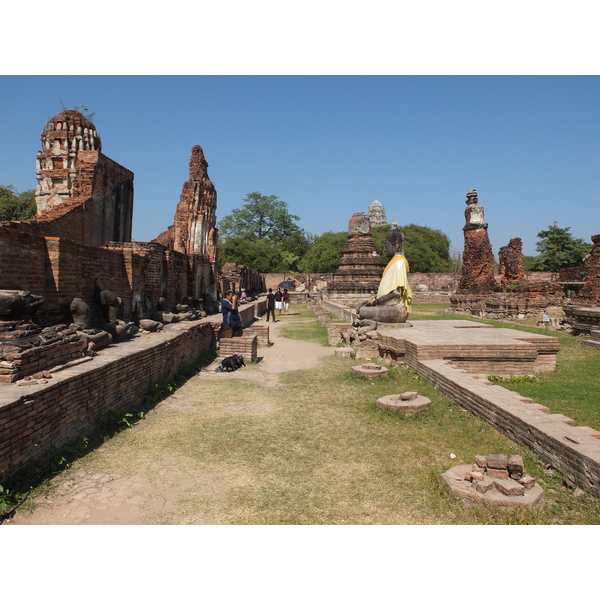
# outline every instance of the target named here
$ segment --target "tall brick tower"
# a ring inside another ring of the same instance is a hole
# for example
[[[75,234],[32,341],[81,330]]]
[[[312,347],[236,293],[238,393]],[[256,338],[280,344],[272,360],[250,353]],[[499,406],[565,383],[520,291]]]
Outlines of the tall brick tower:
[[[36,189],[37,216],[62,206],[60,213],[77,205],[85,204],[86,216],[78,231],[67,237],[86,244],[100,246],[110,241],[121,242],[131,242],[133,207],[133,173],[102,154],[101,138],[92,122],[77,110],[65,110],[48,121],[41,135],[42,150],[36,156],[36,177],[38,181]]]
[[[464,248],[462,276],[459,285],[459,291],[465,291],[482,292],[493,291],[496,285],[494,277],[494,257],[487,231],[488,225],[484,219],[484,208],[478,204],[477,190],[471,190],[467,195],[465,215],[466,223],[463,229],[465,244]]]

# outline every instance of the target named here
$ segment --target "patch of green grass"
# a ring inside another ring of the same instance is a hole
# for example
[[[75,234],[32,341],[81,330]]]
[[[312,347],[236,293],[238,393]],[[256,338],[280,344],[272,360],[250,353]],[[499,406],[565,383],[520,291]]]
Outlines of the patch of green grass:
[[[462,319],[489,324],[498,328],[506,328],[554,337],[559,341],[561,349],[557,356],[556,371],[536,373],[536,385],[525,379],[513,378],[495,382],[503,387],[530,398],[548,407],[552,413],[560,413],[574,419],[577,425],[587,425],[600,431],[600,405],[598,401],[600,397],[600,352],[596,349],[582,344],[581,339],[568,333],[557,331],[546,331],[542,328],[520,324],[512,320],[502,321],[486,319],[465,315],[441,312],[448,305],[415,305],[410,319]]]
[[[471,319],[475,320],[475,318],[444,311],[450,308],[450,304],[413,304],[411,312],[409,316],[409,321],[420,320],[448,320]]]
[[[295,315],[294,321],[284,326],[281,330],[280,335],[285,338],[303,341],[313,342],[325,346],[329,346],[327,328],[316,318],[314,311],[306,308],[306,305],[299,305],[298,315]],[[299,317],[306,322],[297,322]]]
[[[280,333],[281,336],[287,338],[301,341],[305,341],[317,343],[323,346],[328,346],[328,336],[327,329],[318,321],[313,322],[289,324],[283,328]]]

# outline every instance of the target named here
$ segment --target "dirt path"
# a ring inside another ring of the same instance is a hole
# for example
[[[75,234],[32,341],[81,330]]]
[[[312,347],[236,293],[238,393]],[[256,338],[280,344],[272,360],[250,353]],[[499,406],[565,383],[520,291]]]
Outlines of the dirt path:
[[[173,458],[147,456],[149,469],[153,460],[162,465],[156,474],[165,482],[159,487],[142,471],[128,475],[98,471],[97,465],[84,459],[56,477],[56,484],[49,493],[36,499],[34,512],[18,511],[13,519],[5,521],[4,525],[40,525],[44,524],[67,525],[87,524],[91,525],[146,524],[146,515],[164,513],[176,506],[182,494],[190,492],[213,500],[217,497],[227,495],[230,489],[245,478],[241,472],[235,478],[215,472],[191,477],[188,471],[189,463]],[[196,378],[215,378],[224,377],[252,381],[268,387],[276,386],[280,374],[295,370],[317,367],[321,358],[332,354],[334,349],[309,342],[290,340],[279,335],[281,327],[295,320],[291,313],[270,324],[270,339],[273,345],[259,348],[259,355],[262,359],[255,369],[241,369],[233,373],[214,373],[218,360],[204,369]],[[155,411],[175,409],[185,411],[189,402],[189,396],[176,392],[156,407]],[[197,524],[219,524],[218,515],[195,515],[186,522]],[[228,411],[233,414],[240,408],[226,398],[215,403],[215,411]],[[146,429],[147,436],[152,434],[152,428],[148,426],[153,418],[153,411],[135,427],[137,432]],[[109,452],[104,446],[93,452],[101,455]],[[268,401],[262,406],[253,409],[268,411]]]

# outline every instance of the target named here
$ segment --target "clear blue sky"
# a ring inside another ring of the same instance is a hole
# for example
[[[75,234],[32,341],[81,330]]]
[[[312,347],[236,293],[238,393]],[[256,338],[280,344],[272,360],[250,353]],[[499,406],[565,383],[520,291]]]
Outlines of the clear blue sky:
[[[536,233],[556,221],[583,239],[600,232],[599,38],[596,4],[587,0],[487,3],[476,0],[389,1],[309,0],[297,4],[271,0],[154,4],[109,0],[62,9],[36,2],[5,2],[0,8],[3,30],[0,39],[0,185],[12,184],[21,191],[35,186],[35,157],[44,123],[65,105],[86,105],[93,111],[105,154],[135,173],[134,237],[148,241],[171,225],[194,144],[203,146],[218,195],[218,218],[224,217],[251,191],[280,196],[301,219],[300,226],[313,233],[345,230],[352,213],[366,210],[375,197],[385,205],[389,219],[439,228],[448,234],[455,249],[462,250],[465,194],[475,187],[485,208],[494,254],[513,237],[522,237],[527,255],[535,252]],[[351,598],[398,593],[397,579],[373,576],[357,547],[388,553],[398,550],[398,531],[394,528],[331,528],[282,530],[258,527],[222,544],[222,531],[210,539],[210,553],[203,553],[202,588],[212,585],[222,595],[230,579],[231,548],[237,549],[243,590],[270,596],[300,581],[299,595],[321,590]],[[426,557],[400,585],[416,592],[433,565],[442,587],[455,573],[457,555],[465,565],[479,558],[465,535],[441,528],[401,530],[413,554]],[[157,538],[170,548],[162,578],[153,577],[148,592],[198,589],[197,556],[188,552],[190,540],[201,553],[206,539],[188,539],[183,529],[154,531],[140,544],[141,530],[135,532],[132,557],[142,569],[152,557]],[[89,530],[61,530],[59,543],[65,552],[82,543],[93,548],[71,570],[71,577],[89,578],[91,565],[105,564],[116,539],[131,548],[132,538],[99,528],[89,546]],[[540,529],[532,533],[537,550],[528,558],[529,572],[538,572],[554,559],[556,542],[580,549],[586,529]],[[581,573],[593,573],[592,555],[575,551],[560,560]],[[515,530],[499,528],[484,531],[491,544],[510,552]],[[28,552],[41,545],[17,532],[10,545]],[[537,579],[529,585],[556,594],[557,578]],[[39,74],[127,74],[123,77],[43,77]],[[188,77],[133,77],[128,74],[195,74]],[[308,77],[236,77],[240,75],[312,75]],[[487,585],[486,573],[474,574],[475,584]],[[592,574],[578,584],[593,590]],[[144,579],[134,578],[132,592],[138,593]],[[266,557],[270,568],[268,582],[262,576]],[[383,77],[343,77],[334,75],[373,74]],[[326,548],[312,562],[315,548]]]
[[[453,249],[462,250],[466,192],[476,187],[485,212],[494,254],[513,237],[522,237],[526,254],[535,254],[536,233],[555,222],[587,241],[600,230],[600,78],[596,76],[1,76],[0,81],[0,185],[14,185],[19,192],[35,187],[35,156],[40,147],[40,134],[47,120],[66,106],[87,105],[92,112],[106,155],[135,173],[134,240],[150,241],[170,225],[185,180],[192,146],[200,143],[209,164],[209,174],[218,191],[218,219],[240,206],[246,194],[253,191],[282,198],[307,232],[344,231],[353,212],[365,211],[375,198],[384,204],[389,221],[397,220],[400,225],[414,223],[442,230],[450,237]]]

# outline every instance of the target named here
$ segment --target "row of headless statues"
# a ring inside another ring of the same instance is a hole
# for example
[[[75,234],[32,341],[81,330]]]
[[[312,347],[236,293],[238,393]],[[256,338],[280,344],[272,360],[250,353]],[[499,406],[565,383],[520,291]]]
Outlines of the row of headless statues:
[[[378,323],[404,323],[410,314],[412,294],[408,280],[409,265],[404,255],[404,235],[397,226],[392,226],[385,240],[384,251],[389,260],[381,279],[376,297],[360,305],[357,309],[359,320],[355,325],[355,331],[344,337],[347,343],[368,332],[376,329]],[[104,287],[97,278],[95,284],[97,298],[102,312],[101,319],[97,317],[89,306],[81,298],[75,298],[70,305],[74,328],[81,332],[95,348],[101,348],[112,342],[118,342],[132,337],[141,328],[148,331],[156,331],[164,327],[164,323],[178,320],[199,318],[205,315],[188,305],[177,305],[177,316],[167,311],[154,310],[155,319],[139,319],[136,323],[123,321],[120,317],[120,303],[116,294]],[[0,290],[0,318],[5,320],[20,314],[33,314],[44,301],[43,297],[30,294],[26,291]]]

